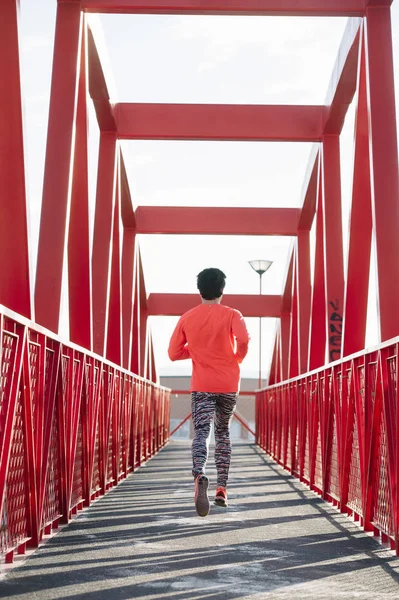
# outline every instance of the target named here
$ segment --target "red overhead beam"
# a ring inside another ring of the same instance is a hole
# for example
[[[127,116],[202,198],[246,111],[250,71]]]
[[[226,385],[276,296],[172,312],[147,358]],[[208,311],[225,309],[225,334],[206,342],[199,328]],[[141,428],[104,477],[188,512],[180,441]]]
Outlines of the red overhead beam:
[[[197,15],[202,14],[225,15],[289,16],[360,16],[364,14],[366,0],[82,0],[82,8],[88,12],[144,14],[184,14]]]
[[[266,105],[153,104],[132,103],[115,104],[115,116],[119,139],[161,139],[271,141],[298,141],[305,142],[320,141],[324,130],[325,106]]]
[[[88,56],[89,92],[94,104],[98,123],[100,130],[105,131],[116,131],[116,126],[105,76],[99,55],[94,36],[92,31],[89,26],[88,31]]]
[[[229,306],[238,310],[242,313],[244,317],[280,317],[281,311],[281,296],[277,295],[239,295],[227,294],[223,296],[222,304]],[[201,300],[199,294],[182,294],[154,293],[149,295],[147,303],[148,305],[148,315],[155,316],[181,316],[182,314],[200,304]]]
[[[199,234],[203,235],[212,234],[222,235],[226,234],[233,235],[273,235],[296,236],[299,218],[301,213],[300,209],[286,208],[251,208],[207,207],[163,207],[139,206],[136,210],[135,214],[137,233],[144,234]]]

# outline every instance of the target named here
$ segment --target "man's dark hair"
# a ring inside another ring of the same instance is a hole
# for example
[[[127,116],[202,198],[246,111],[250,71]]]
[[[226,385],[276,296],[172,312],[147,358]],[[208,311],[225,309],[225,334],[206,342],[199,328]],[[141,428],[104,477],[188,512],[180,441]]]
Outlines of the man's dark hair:
[[[226,275],[222,271],[216,268],[206,268],[197,275],[197,287],[202,298],[206,300],[213,300],[220,297],[223,293],[224,287],[225,289]]]

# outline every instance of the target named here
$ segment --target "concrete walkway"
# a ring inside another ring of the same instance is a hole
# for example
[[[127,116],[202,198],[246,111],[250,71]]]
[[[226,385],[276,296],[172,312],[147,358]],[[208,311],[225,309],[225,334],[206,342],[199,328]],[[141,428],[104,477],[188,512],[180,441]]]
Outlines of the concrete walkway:
[[[230,508],[213,507],[208,518],[197,517],[193,509],[189,443],[175,441],[139,471],[81,515],[29,558],[24,565],[13,570],[0,584],[0,599],[59,600],[65,599],[106,600],[137,598],[144,600],[166,600],[301,599],[386,600],[399,598],[399,561],[356,527],[352,522],[326,504],[279,468],[256,447],[243,444],[235,446],[230,482]],[[214,490],[214,469],[209,467],[208,472]]]

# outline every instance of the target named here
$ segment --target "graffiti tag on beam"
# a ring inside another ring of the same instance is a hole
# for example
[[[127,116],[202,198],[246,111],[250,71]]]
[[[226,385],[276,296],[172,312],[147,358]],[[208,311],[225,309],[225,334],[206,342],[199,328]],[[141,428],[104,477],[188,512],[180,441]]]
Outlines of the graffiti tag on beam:
[[[331,362],[337,360],[341,357],[342,328],[343,319],[341,313],[339,300],[335,299],[334,301],[329,301],[329,307],[332,311],[329,316],[329,361]]]

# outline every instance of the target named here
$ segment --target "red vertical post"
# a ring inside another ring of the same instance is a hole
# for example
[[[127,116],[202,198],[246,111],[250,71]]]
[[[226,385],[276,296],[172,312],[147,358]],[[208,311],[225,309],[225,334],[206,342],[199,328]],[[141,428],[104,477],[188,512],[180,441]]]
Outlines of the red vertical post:
[[[139,371],[139,375],[145,376],[147,369],[148,355],[147,332],[148,311],[147,306],[147,299],[144,278],[140,252],[138,252],[138,262],[137,267],[138,271],[139,297]]]
[[[297,234],[297,246],[296,265],[297,287],[298,323],[298,349],[299,373],[305,373],[307,369],[308,363],[309,334],[311,298],[310,263],[310,232],[307,230],[299,230]]]
[[[130,365],[130,369],[134,374],[139,374],[140,354],[140,345],[139,341],[140,333],[140,309],[139,286],[138,261],[138,248],[136,243],[136,250],[134,260],[135,267],[134,272],[133,301],[132,333],[131,356]]]
[[[292,251],[288,267],[284,291],[282,303],[280,326],[280,375],[283,381],[289,377],[290,362],[290,338],[291,322],[292,300],[293,281],[294,269],[294,249]]]
[[[135,258],[136,235],[134,229],[124,227],[123,235],[122,258],[122,320],[123,342],[123,366],[129,370],[131,363],[134,310],[135,266]]]
[[[340,144],[339,135],[325,135],[323,139],[322,165],[323,175],[323,209],[324,225],[323,229],[324,237],[324,266],[325,280],[327,341],[328,361],[338,360],[341,356],[343,302],[344,286],[342,228],[341,191],[340,156]]]
[[[276,381],[276,376],[277,356],[277,352],[279,340],[279,333],[276,328],[275,338],[272,357],[270,367],[268,381],[268,385],[272,385],[277,382]]]
[[[82,33],[82,40],[76,125],[74,158],[68,245],[69,320],[71,341],[90,350],[92,349],[92,318],[91,295],[91,274],[89,232],[88,181],[88,133],[87,110],[87,55],[86,28],[84,27]]]
[[[18,32],[18,0],[5,0],[1,3],[0,14],[0,184],[0,262],[1,266],[0,285],[0,303],[28,318],[32,315],[31,302],[28,237],[25,180],[21,89]]]
[[[299,363],[298,348],[298,314],[297,291],[297,276],[296,269],[293,269],[292,288],[291,316],[290,321],[290,330],[289,353],[289,365],[288,374],[289,378],[296,377],[298,374]],[[295,265],[297,252],[295,248],[294,255],[294,263]]]
[[[321,366],[325,363],[326,335],[325,312],[325,291],[324,268],[324,234],[323,211],[322,195],[321,164],[319,159],[318,190],[318,198],[316,214],[316,232],[314,270],[311,310],[309,349],[308,371],[312,370]]]
[[[289,352],[290,336],[291,314],[287,312],[283,312],[281,316],[281,321],[280,352],[280,366],[281,380],[283,381],[289,378]]]
[[[106,333],[108,325],[108,314],[109,292],[112,248],[111,244],[113,229],[116,177],[116,134],[112,132],[101,132],[100,139],[97,188],[92,260],[92,283],[93,305],[93,350],[104,357],[106,345]]]
[[[78,80],[80,57],[81,15],[80,2],[72,0],[58,3],[56,27],[48,131],[44,179],[35,293],[35,311],[36,321],[54,332],[58,331],[60,312],[61,290],[66,237],[69,218],[74,146]]]
[[[345,296],[343,331],[343,356],[347,356],[363,349],[365,344],[369,279],[371,250],[372,228],[369,135],[365,62],[364,40],[362,38],[358,74],[358,102],[355,129],[355,142],[352,199],[348,254],[348,263]]]
[[[369,118],[371,141],[370,148],[371,156],[373,221],[376,244],[378,293],[381,340],[385,341],[399,334],[399,237],[398,233],[399,209],[398,156],[395,99],[391,19],[389,6],[369,7],[366,12],[366,41],[368,80]]]
[[[112,251],[108,317],[106,345],[107,350],[106,355],[108,359],[117,364],[121,364],[122,354],[122,327],[121,323],[122,319],[121,308],[121,272],[120,249],[120,171],[118,163],[117,170],[117,177],[115,195],[113,224],[112,241]]]

